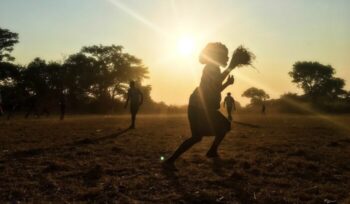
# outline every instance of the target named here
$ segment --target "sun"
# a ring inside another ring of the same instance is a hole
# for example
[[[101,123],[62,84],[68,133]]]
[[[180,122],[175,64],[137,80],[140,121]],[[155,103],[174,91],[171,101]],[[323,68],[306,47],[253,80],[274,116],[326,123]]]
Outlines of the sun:
[[[187,56],[192,55],[195,49],[195,42],[194,38],[193,38],[189,36],[183,36],[178,39],[177,44],[179,54],[181,54],[183,56]]]

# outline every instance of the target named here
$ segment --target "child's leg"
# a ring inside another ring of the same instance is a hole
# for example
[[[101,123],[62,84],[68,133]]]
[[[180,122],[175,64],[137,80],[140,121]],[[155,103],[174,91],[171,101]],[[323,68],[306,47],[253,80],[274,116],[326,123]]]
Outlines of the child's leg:
[[[131,116],[132,122],[131,127],[135,127],[136,114],[134,111],[132,114],[131,112]]]
[[[138,107],[134,105],[132,105],[130,106],[131,118],[131,124],[130,128],[135,128],[136,116],[138,111]]]
[[[201,141],[202,137],[196,136],[192,136],[192,137],[184,141],[173,154],[170,158],[166,160],[166,162],[171,163],[175,162],[175,160],[179,157],[185,152],[192,147],[192,146],[200,141]]]
[[[25,115],[25,118],[28,118],[32,111],[32,110],[31,106],[27,111]]]
[[[227,107],[228,117],[229,120],[232,121],[232,107]]]
[[[2,116],[4,112],[1,104],[0,105],[0,116]]]
[[[220,156],[218,154],[218,147],[224,138],[225,137],[225,133],[221,133],[216,135],[213,143],[211,147],[207,153],[206,156],[209,157],[216,157]]]
[[[43,114],[47,115],[45,116],[48,117],[49,117],[50,113],[48,108],[46,106],[43,110]]]
[[[60,120],[63,120],[64,119],[65,111],[65,107],[61,106],[60,109],[61,114],[60,115]]]
[[[11,107],[8,112],[7,119],[8,121],[10,119],[12,115],[15,111],[17,108],[17,107],[18,106],[15,105],[11,106]]]

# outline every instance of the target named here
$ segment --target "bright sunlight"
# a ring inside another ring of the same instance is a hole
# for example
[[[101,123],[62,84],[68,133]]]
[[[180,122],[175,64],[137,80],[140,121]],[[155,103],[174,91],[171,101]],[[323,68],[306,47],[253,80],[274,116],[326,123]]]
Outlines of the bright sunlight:
[[[179,53],[184,56],[188,56],[192,54],[195,50],[195,43],[196,45],[194,38],[192,38],[188,36],[184,36],[180,38],[179,38],[177,42],[178,50]]]

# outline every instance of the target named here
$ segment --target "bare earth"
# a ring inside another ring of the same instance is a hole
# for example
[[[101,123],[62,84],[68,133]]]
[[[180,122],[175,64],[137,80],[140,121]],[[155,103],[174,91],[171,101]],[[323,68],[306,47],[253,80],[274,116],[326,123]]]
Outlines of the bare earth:
[[[176,164],[180,172],[174,173],[163,171],[161,167],[161,158],[169,156],[183,140],[190,136],[189,126],[186,116],[149,116],[139,116],[136,130],[124,130],[129,124],[129,117],[123,116],[104,117],[100,116],[69,117],[64,121],[58,121],[57,117],[25,120],[18,116],[9,122],[0,117],[0,202],[61,202],[128,203],[325,203],[335,201],[339,203],[350,203],[350,116],[331,116],[255,115],[235,116],[232,130],[225,138],[220,149],[221,159],[209,159],[204,156],[214,137],[207,137],[179,159]]]

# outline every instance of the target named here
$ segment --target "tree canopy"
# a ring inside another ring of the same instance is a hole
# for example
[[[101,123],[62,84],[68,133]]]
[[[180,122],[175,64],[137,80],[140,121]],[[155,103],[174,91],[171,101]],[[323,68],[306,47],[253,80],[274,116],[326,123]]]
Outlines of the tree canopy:
[[[10,31],[6,29],[2,29],[0,26],[0,62],[7,60],[8,61],[14,61],[12,60],[16,59],[9,54],[13,51],[13,47],[17,42],[18,44],[18,34]]]
[[[99,112],[111,110],[117,104],[122,102],[127,91],[128,85],[130,80],[135,80],[140,88],[144,93],[146,100],[151,100],[150,94],[151,90],[151,86],[141,86],[142,80],[148,77],[148,68],[144,65],[140,59],[128,53],[123,52],[123,47],[114,45],[107,46],[97,45],[84,47],[77,53],[70,55],[63,63],[51,62],[47,62],[40,58],[36,58],[24,67],[5,62],[0,62],[0,85],[3,97],[5,102],[13,103],[13,99],[17,99],[17,103],[24,100],[29,97],[39,97],[41,101],[51,98],[55,99],[63,93],[66,95],[67,100],[72,110],[87,109]]]
[[[346,93],[343,89],[345,85],[345,81],[343,79],[334,77],[335,70],[332,66],[320,64],[319,62],[308,62],[305,61],[301,62],[296,62],[293,66],[293,70],[288,74],[293,78],[292,82],[296,83],[298,87],[303,89],[306,96],[311,97],[309,98],[316,99],[321,97],[325,97],[331,99],[337,98]]]
[[[243,92],[242,96],[245,97],[250,98],[251,102],[249,103],[252,105],[260,104],[264,101],[270,98],[270,97],[263,89],[259,89],[254,87],[252,87]]]

